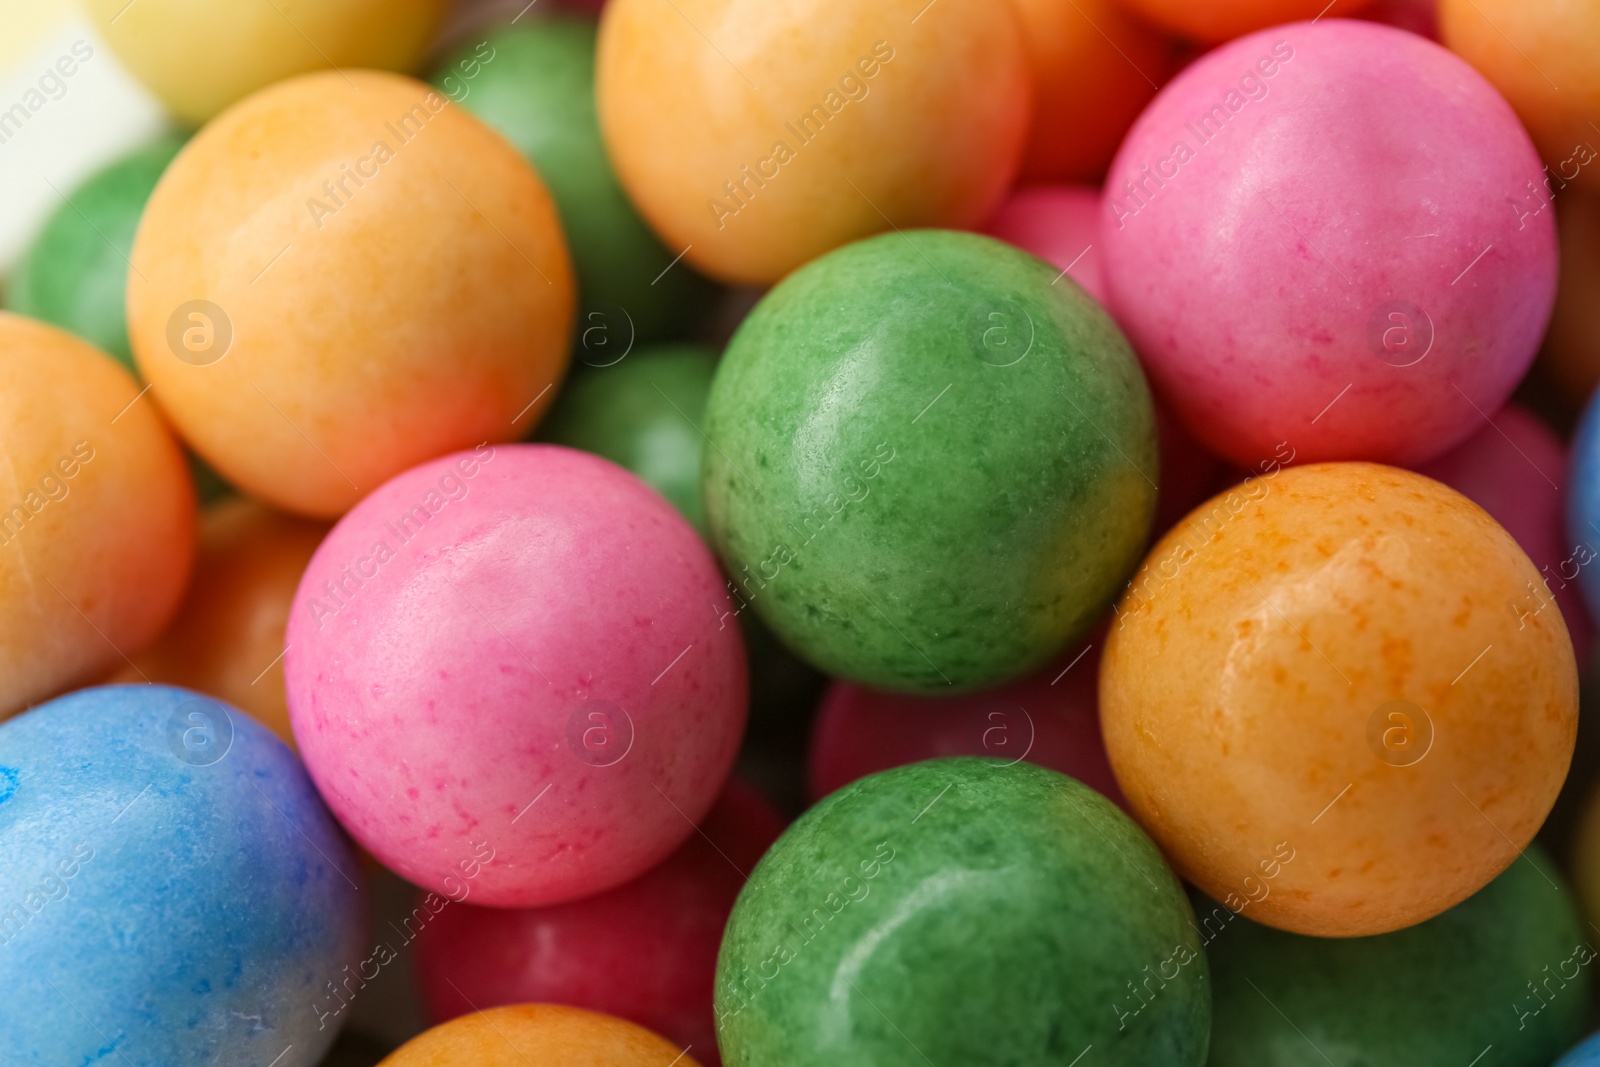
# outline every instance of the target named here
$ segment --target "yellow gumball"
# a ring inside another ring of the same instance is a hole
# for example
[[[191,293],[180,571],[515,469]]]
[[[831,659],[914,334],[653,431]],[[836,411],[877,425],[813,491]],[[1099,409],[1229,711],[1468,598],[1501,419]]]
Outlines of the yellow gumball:
[[[0,312],[0,719],[71,687],[97,679],[154,640],[171,617],[183,593],[195,554],[194,492],[183,456],[151,400],[112,358],[62,330],[19,316]]]
[[[409,71],[415,66],[449,6],[447,0],[133,0],[86,0],[87,10],[121,62],[180,118],[198,125],[254,91],[294,75],[331,67]]]

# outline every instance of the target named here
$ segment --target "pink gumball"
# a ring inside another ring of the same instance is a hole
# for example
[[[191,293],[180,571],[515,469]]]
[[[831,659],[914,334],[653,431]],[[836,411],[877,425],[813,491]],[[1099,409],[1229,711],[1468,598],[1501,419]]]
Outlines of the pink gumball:
[[[1001,687],[951,698],[886,693],[837,680],[825,696],[813,729],[808,769],[808,789],[815,800],[858,779],[889,768],[941,757],[969,755],[1030,762],[1068,774],[1122,805],[1122,801],[1101,737],[1098,714],[1098,671],[1103,635],[1097,632],[1090,645],[1074,649],[1046,670]]]
[[[1194,435],[1241,466],[1253,467],[1286,444],[1304,461],[1364,459],[1414,466],[1461,442],[1502,406],[1534,356],[1553,303],[1557,253],[1551,212],[1538,211],[1544,172],[1532,144],[1505,100],[1461,59],[1416,35],[1373,23],[1328,20],[1277,27],[1236,40],[1198,59],[1158,95],[1125,140],[1108,179],[1102,224],[1102,262],[1111,305],[1156,384]]]
[[[607,1013],[637,1023],[693,1050],[693,1058],[709,1067],[717,1062],[712,1001],[717,952],[727,918],[750,870],[783,829],[783,821],[752,789],[733,779],[695,832],[669,859],[622,887],[578,901],[544,908],[501,909],[448,905],[424,928],[418,942],[420,980],[425,1003],[435,1023],[494,1006],[521,1003],[556,1003]]]
[[[292,726],[309,771],[336,817],[377,859],[404,877],[454,900],[509,908],[543,905],[594,894],[638,876],[676,848],[714,801],[736,754],[745,715],[746,669],[737,626],[719,626],[724,582],[702,541],[669,503],[632,475],[592,455],[553,446],[503,445],[443,457],[396,476],[365,498],[330,531],[306,570],[291,610],[284,667]]]
[[[1493,416],[1493,424],[1481,420],[1482,429],[1450,452],[1419,468],[1418,472],[1447,484],[1481,506],[1514,537],[1543,575],[1545,588],[1532,590],[1517,611],[1537,613],[1554,601],[1567,625],[1581,664],[1586,662],[1592,631],[1575,579],[1579,568],[1578,553],[1567,539],[1565,487],[1568,483],[1568,455],[1556,436],[1534,416],[1513,403]]]
[[[1043,185],[1023,188],[1013,192],[984,226],[982,232],[1009,243],[1053,264],[1064,271],[1098,301],[1105,303],[1105,293],[1098,251],[1101,203],[1100,191],[1088,186],[1062,185]]]

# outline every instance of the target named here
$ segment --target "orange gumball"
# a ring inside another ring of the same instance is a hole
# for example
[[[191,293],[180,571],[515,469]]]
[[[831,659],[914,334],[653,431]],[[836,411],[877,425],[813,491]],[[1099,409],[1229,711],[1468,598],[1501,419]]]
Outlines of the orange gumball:
[[[231,497],[210,507],[201,515],[198,554],[190,588],[171,626],[154,645],[133,660],[138,672],[131,679],[178,685],[216,696],[267,725],[292,748],[296,746],[288,720],[282,660],[288,614],[303,571],[329,527],[287,515],[254,501]]]
[[[612,1016],[565,1006],[538,1004],[494,1008],[461,1017],[435,1027],[412,1039],[381,1062],[378,1067],[526,1067],[530,1064],[569,1067],[699,1067],[691,1055],[648,1030]]]
[[[555,208],[538,175],[500,135],[423,83],[371,70],[305,74],[244,99],[205,127],[172,163],[148,203],[134,246],[128,285],[129,333],[140,369],[188,443],[233,484],[279,507],[314,517],[334,517],[395,473],[453,450],[522,437],[549,403],[566,365],[574,296],[571,267]]]
[[[972,227],[983,221],[1004,194],[1017,170],[1030,119],[1032,87],[1020,32],[1008,9],[989,0],[817,0],[800,6],[764,0],[612,0],[602,17],[597,72],[598,105],[607,147],[627,192],[668,245],[701,270],[733,283],[765,285],[826,251],[894,227]]]
[[[1426,920],[1468,897],[1513,862],[1541,825],[1564,781],[1575,743],[1578,689],[1573,649],[1559,611],[1549,608],[1538,570],[1506,531],[1466,497],[1421,475],[1370,463],[1332,463],[1276,470],[1201,505],[1157,544],[1118,605],[1101,670],[1101,721],[1113,768],[1132,810],[1182,875],[1233,910],[1265,924],[1313,936],[1359,936],[1389,932]]]
[[[0,598],[0,719],[64,690],[96,679],[156,638],[171,617],[183,593],[194,557],[195,495],[184,458],[153,403],[115,359],[60,329],[16,315],[0,312]]]
[[[1600,77],[1600,6],[1590,0],[1440,0],[1438,12],[1441,38],[1448,47],[1468,61],[1503,94],[1525,124],[1547,165],[1551,190],[1574,181],[1600,191]],[[1506,190],[1514,207],[1525,203],[1530,211],[1550,195],[1547,189]]]
[[[1263,28],[1294,21],[1314,19],[1320,16],[1343,17],[1355,14],[1369,5],[1370,0],[1119,0],[1129,9],[1168,31],[1208,44],[1219,43]]]
[[[1125,134],[1164,79],[1174,55],[1174,43],[1129,14],[1113,0],[1011,0],[1020,21],[1036,87],[1035,109],[1020,177],[1028,181],[1094,181],[1102,178]]]

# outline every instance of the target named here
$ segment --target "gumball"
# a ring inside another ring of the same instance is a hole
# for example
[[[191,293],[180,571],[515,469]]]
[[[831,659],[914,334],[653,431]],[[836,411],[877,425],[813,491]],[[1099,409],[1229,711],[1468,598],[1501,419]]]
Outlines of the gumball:
[[[698,1052],[703,1063],[718,1064],[712,1009],[716,954],[729,913],[749,871],[783,830],[783,822],[751,788],[732,780],[698,829],[669,859],[637,879],[611,891],[563,905],[539,909],[478,908],[468,904],[442,909],[419,939],[419,965],[424,996],[434,1019],[447,1019],[503,1004],[549,1002],[600,1011],[634,1022]]]
[[[641,1027],[611,1016],[575,1008],[546,1004],[526,1004],[493,1008],[437,1026],[416,1037],[381,1062],[380,1067],[460,1067],[469,1063],[474,1067],[526,1067],[530,1064],[559,1064],[563,1067],[697,1067],[698,1061],[686,1051]]]
[[[1338,937],[1382,934],[1429,919],[1470,896],[1516,859],[1549,812],[1566,775],[1577,731],[1577,679],[1572,647],[1559,611],[1539,609],[1540,572],[1508,533],[1467,497],[1421,475],[1371,464],[1345,463],[1275,469],[1207,502],[1156,544],[1116,608],[1101,673],[1101,720],[1111,763],[1131,808],[1180,873],[1216,899],[1264,924],[1298,933]]]
[[[702,535],[707,528],[698,477],[704,440],[699,427],[716,364],[715,353],[694,345],[674,345],[617,354],[618,361],[575,379],[564,391],[541,429],[540,439],[596,453],[629,470],[665,496]]]
[[[1440,915],[1410,928],[1376,936],[1338,939],[1307,937],[1269,929],[1214,903],[1199,909],[1215,988],[1210,1067],[1253,1067],[1264,1063],[1317,1062],[1316,1049],[1340,1062],[1381,1067],[1464,1067],[1492,1046],[1492,1062],[1517,1067],[1544,1067],[1583,1033],[1593,984],[1594,934],[1583,926],[1555,868],[1541,848],[1534,846],[1478,893]]]
[[[922,760],[959,755],[987,756],[1007,761],[1025,760],[1067,774],[1120,804],[1121,798],[1100,737],[1096,688],[1102,638],[1097,635],[1092,645],[1070,651],[1046,670],[1005,686],[953,698],[886,693],[840,681],[832,684],[823,702],[810,742],[809,785],[813,801],[871,773]]]
[[[718,1041],[728,1067],[755,1065],[915,1064],[934,1054],[944,1063],[1070,1064],[1092,1046],[1126,1067],[1204,1064],[1211,1013],[1207,965],[1188,900],[1154,846],[1108,799],[1071,779],[1032,764],[963,758],[921,762],[872,775],[836,792],[802,816],[762,859],[736,903],[717,964]],[[1112,1007],[1148,989],[1149,1001],[1119,1020]]]
[[[1574,1048],[1555,1065],[1555,1067],[1595,1067],[1600,1064],[1600,1033],[1590,1037]]]
[[[1303,19],[1317,19],[1328,14],[1342,17],[1356,14],[1368,6],[1371,0],[1310,0],[1206,0],[1202,4],[1190,0],[1118,0],[1130,11],[1171,32],[1208,44],[1214,44],[1268,27]]]
[[[421,83],[374,71],[306,75],[265,89],[206,126],[174,161],[149,202],[134,248],[128,294],[130,337],[140,368],[185,439],[232,483],[273,505],[312,517],[333,518],[386,479],[422,461],[460,448],[522,436],[536,421],[564,370],[572,304],[571,273],[556,212],[535,171],[495,132]]]
[[[1546,174],[1533,176],[1533,184],[1525,188],[1521,183],[1507,192],[1534,210],[1553,189],[1574,181],[1600,191],[1600,142],[1593,125],[1600,108],[1600,71],[1593,60],[1600,43],[1600,9],[1585,0],[1552,0],[1536,5],[1523,5],[1503,0],[1438,0],[1438,20],[1443,41],[1491,81],[1517,111],[1547,163]]]
[[[573,257],[580,297],[579,322],[580,358],[604,364],[636,341],[644,342],[678,333],[704,310],[714,289],[702,278],[681,264],[673,266],[677,251],[665,249],[630,205],[607,158],[594,107],[595,23],[591,17],[534,20],[490,32],[481,43],[458,50],[443,61],[432,79],[442,92],[500,132],[536,167],[556,202]]]
[[[233,498],[211,506],[202,514],[194,575],[173,623],[155,644],[133,659],[130,678],[183,686],[215,696],[250,714],[293,748],[295,744],[288,717],[282,665],[286,625],[299,580],[328,527],[277,512],[255,501]]]
[[[1576,186],[1563,189],[1554,207],[1560,240],[1560,277],[1554,310],[1540,359],[1540,368],[1574,406],[1585,402],[1600,381],[1600,196]]]
[[[1034,88],[1023,41],[1008,5],[985,0],[942,0],[935,11],[922,0],[822,0],[800,7],[753,0],[615,0],[606,7],[600,29],[597,88],[601,129],[621,183],[670,250],[714,277],[740,284],[770,284],[810,260],[859,238],[895,229],[976,226],[996,207],[1015,175],[1028,133]]]
[[[418,61],[447,8],[447,0],[333,0],[312,5],[281,5],[273,0],[234,0],[225,4],[198,4],[185,0],[87,0],[87,12],[120,61],[177,116],[197,126],[233,103],[271,84],[301,73],[331,68],[374,68],[406,72]]]
[[[1437,0],[1378,0],[1369,3],[1358,12],[1358,17],[1387,24],[1419,35],[1435,41],[1439,40],[1437,11],[1438,5]]]
[[[1170,41],[1112,0],[1013,0],[1035,82],[1035,108],[1021,171],[1023,180],[1098,180],[1104,173],[1124,135],[1164,78],[1174,50]]]
[[[144,206],[164,170],[182,146],[183,138],[168,134],[105,167],[76,189],[52,216],[16,270],[6,300],[12,310],[67,329],[115,357],[130,371],[135,371],[128,338],[125,305],[130,253]]]
[[[1305,461],[1358,458],[1414,466],[1446,451],[1483,426],[1484,413],[1499,410],[1529,365],[1549,316],[1556,277],[1554,230],[1548,213],[1514,210],[1516,191],[1541,177],[1537,157],[1515,116],[1489,84],[1447,51],[1415,35],[1365,21],[1331,20],[1272,29],[1228,44],[1200,58],[1164,89],[1128,135],[1108,180],[1101,248],[1110,308],[1131,339],[1158,391],[1171,399],[1187,428],[1209,448],[1248,468],[1287,444]]]
[[[1060,185],[1040,185],[1021,188],[1012,193],[983,226],[983,232],[1014,245],[1056,265],[1102,304],[1106,297],[1099,255],[1095,247],[1099,242],[1101,199],[1100,191],[1090,186]]]
[[[6,458],[7,486],[0,498],[0,719],[61,691],[101,677],[158,637],[182,599],[194,557],[195,498],[181,453],[152,403],[140,402],[140,388],[112,358],[59,329],[14,314],[0,313],[0,452]]]
[[[313,1002],[357,952],[364,922],[354,859],[299,762],[272,733],[238,710],[194,692],[159,685],[89,688],[49,702],[0,726],[0,895],[7,909],[0,917],[0,1029],[6,1036],[6,1063],[26,1067],[119,1062],[194,1067],[225,1062],[256,1067],[313,1067],[333,1040],[337,1029],[322,1027]]]
[[[1581,664],[1589,650],[1592,632],[1576,583],[1583,564],[1593,553],[1581,547],[1591,540],[1600,541],[1600,534],[1569,545],[1566,536],[1565,502],[1562,487],[1570,485],[1565,448],[1550,429],[1521,407],[1512,403],[1493,416],[1483,429],[1452,451],[1420,468],[1418,472],[1450,486],[1484,508],[1517,542],[1541,571],[1527,610],[1537,612],[1552,606],[1561,612]]]
[[[702,541],[666,500],[622,469],[592,455],[548,445],[511,445],[454,454],[409,470],[377,489],[337,524],[311,559],[291,610],[284,663],[291,722],[309,771],[338,819],[381,863],[418,885],[456,900],[500,908],[558,904],[611,889],[644,873],[676,848],[710,807],[734,760],[745,715],[746,669],[737,628],[719,623],[724,583]]]
[[[704,491],[712,535],[743,603],[748,603],[790,646],[827,672],[884,690],[949,693],[997,684],[1041,666],[1092,628],[1143,548],[1155,502],[1156,450],[1149,394],[1124,339],[1102,309],[1074,285],[1052,285],[1057,270],[998,241],[964,232],[928,231],[880,236],[838,250],[790,275],[747,318],[718,367],[705,417]]]

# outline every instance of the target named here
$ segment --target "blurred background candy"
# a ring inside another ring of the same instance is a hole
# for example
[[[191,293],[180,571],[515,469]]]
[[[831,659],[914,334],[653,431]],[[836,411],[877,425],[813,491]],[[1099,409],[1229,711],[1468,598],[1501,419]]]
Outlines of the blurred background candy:
[[[417,1036],[383,1061],[381,1067],[456,1067],[469,1063],[476,1067],[525,1067],[529,1064],[560,1064],[564,1067],[698,1067],[699,1061],[683,1049],[638,1026],[607,1015],[564,1006],[527,1004],[489,1009],[445,1023]]]
[[[1592,1036],[1573,1049],[1557,1063],[1555,1067],[1593,1067],[1600,1062],[1600,1034]]]
[[[1021,161],[1033,107],[1033,83],[1018,25],[1007,4],[984,0],[942,0],[935,13],[921,0],[893,0],[867,5],[848,0],[822,0],[799,9],[754,0],[612,0],[601,22],[597,84],[601,127],[621,183],[670,249],[715,278],[734,283],[769,284],[803,263],[851,241],[894,228],[976,225],[1000,202]]]
[[[1600,196],[1577,185],[1560,189],[1558,198],[1551,199],[1560,238],[1560,279],[1554,309],[1538,367],[1559,391],[1565,409],[1580,409],[1600,382]]]
[[[1189,0],[1119,0],[1130,10],[1171,32],[1209,44],[1219,43],[1266,27],[1329,15],[1340,17],[1356,14],[1368,6],[1370,0],[1276,0],[1204,0],[1203,4]]]
[[[822,670],[880,688],[912,692],[956,692],[997,684],[1038,668],[1093,626],[1133,565],[1148,532],[1155,502],[1156,444],[1148,391],[1123,338],[1099,306],[1074,286],[1052,286],[1057,271],[997,241],[972,234],[930,231],[879,236],[839,250],[790,275],[751,313],[718,367],[706,413],[705,496],[712,534],[742,603],[748,603],[789,645]]]
[[[1600,615],[1600,567],[1593,565],[1600,554],[1600,413],[1600,393],[1590,398],[1571,447],[1572,463],[1570,477],[1572,485],[1568,501],[1567,534],[1573,546],[1570,559],[1564,562],[1562,574],[1575,570],[1578,582],[1591,616]]]
[[[371,71],[305,75],[268,88],[206,126],[170,166],[149,202],[135,245],[128,294],[130,338],[141,369],[184,438],[232,483],[276,506],[312,517],[333,518],[395,473],[454,449],[519,437],[538,421],[565,369],[573,300],[571,268],[555,207],[537,174],[501,137],[425,84]]]
[[[1567,772],[1577,725],[1577,679],[1571,644],[1559,610],[1541,610],[1541,574],[1512,537],[1475,504],[1440,483],[1398,469],[1351,463],[1286,468],[1210,500],[1154,547],[1115,610],[1101,675],[1101,714],[1110,761],[1132,810],[1182,875],[1231,908],[1265,924],[1303,934],[1346,937],[1385,933],[1431,918],[1469,896],[1515,860],[1548,814]]]
[[[141,685],[89,689],[52,701],[0,727],[0,897],[8,908],[0,922],[0,979],[7,991],[0,1008],[8,1063],[37,1067],[109,1061],[191,1067],[224,1062],[314,1067],[338,1031],[321,1017],[320,1001],[357,956],[362,927],[356,863],[298,761],[271,733],[241,712],[189,690]]]
[[[596,456],[548,445],[508,445],[455,454],[405,472],[363,500],[327,535],[302,579],[287,629],[285,672],[292,726],[313,778],[341,822],[379,861],[420,886],[458,901],[528,908],[574,900],[626,883],[667,857],[709,809],[732,766],[745,716],[746,670],[738,630],[718,622],[726,594],[709,551],[669,503],[633,476]]]

